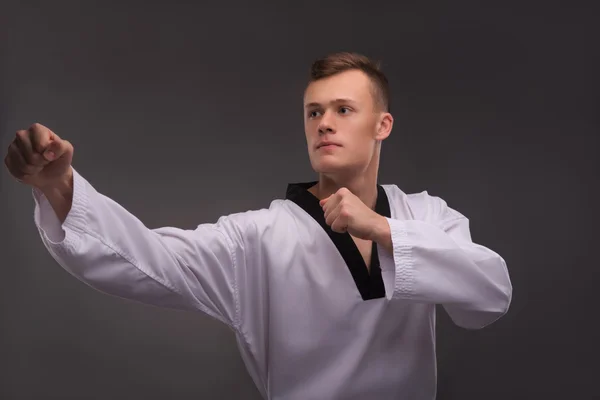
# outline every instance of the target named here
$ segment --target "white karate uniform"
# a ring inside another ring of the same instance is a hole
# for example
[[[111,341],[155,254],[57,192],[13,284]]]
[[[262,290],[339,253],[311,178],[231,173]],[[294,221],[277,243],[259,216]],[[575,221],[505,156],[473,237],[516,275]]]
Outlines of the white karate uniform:
[[[457,325],[471,329],[483,328],[507,313],[511,301],[512,287],[504,259],[493,251],[471,241],[467,217],[447,206],[445,201],[426,192],[406,194],[395,185],[378,185],[377,212],[385,216],[391,228],[393,255],[374,242],[370,274],[350,235],[335,233],[326,225],[318,199],[305,190],[317,182],[289,184],[285,199],[273,200],[268,208],[237,213],[219,218],[216,223],[205,223],[190,231],[172,227],[149,229],[141,221],[116,202],[96,191],[84,177],[74,170],[74,191],[72,207],[62,226],[44,195],[34,188],[35,220],[43,242],[55,260],[73,276],[104,293],[158,306],[203,312],[228,325],[234,331],[242,358],[261,395],[266,399],[298,400],[327,399],[434,399],[436,393],[435,304],[442,304]]]

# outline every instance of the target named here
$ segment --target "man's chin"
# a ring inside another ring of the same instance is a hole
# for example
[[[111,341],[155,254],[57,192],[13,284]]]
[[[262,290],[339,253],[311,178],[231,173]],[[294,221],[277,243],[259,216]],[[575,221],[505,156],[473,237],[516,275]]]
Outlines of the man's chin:
[[[325,162],[321,162],[314,166],[314,170],[319,173],[334,173],[342,171],[346,169],[343,164],[339,163]]]
[[[313,168],[316,172],[320,174],[324,174],[333,176],[338,175],[346,175],[354,169],[352,165],[346,163],[338,162],[332,162],[328,160],[327,162],[321,162],[314,164]]]

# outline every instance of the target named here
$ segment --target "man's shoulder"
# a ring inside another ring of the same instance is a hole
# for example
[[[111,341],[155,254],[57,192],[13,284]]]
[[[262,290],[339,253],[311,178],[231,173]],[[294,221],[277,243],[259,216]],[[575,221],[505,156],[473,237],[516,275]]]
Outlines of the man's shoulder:
[[[221,216],[215,223],[205,225],[210,229],[215,228],[230,238],[235,242],[244,242],[250,246],[258,245],[258,242],[263,242],[274,243],[290,234],[297,234],[296,230],[299,226],[299,220],[305,223],[303,212],[298,210],[291,201],[282,199],[275,199],[267,206],[263,208],[249,209],[245,211],[240,211]]]
[[[444,201],[438,196],[430,194],[428,190],[423,190],[419,192],[406,192],[397,185],[395,184],[382,184],[381,186],[384,188],[390,202],[391,203],[395,203],[399,202],[403,203],[407,203],[414,207],[421,208],[434,207]]]
[[[394,184],[384,184],[383,186],[389,199],[391,206],[398,205],[404,205],[409,208],[414,218],[418,220],[432,221],[436,220],[452,218],[459,218],[464,217],[461,213],[450,207],[445,199],[439,195],[432,193],[428,190],[407,193]]]
[[[236,227],[239,229],[244,230],[251,228],[261,228],[272,224],[276,221],[280,221],[282,217],[286,214],[286,210],[287,206],[285,204],[286,200],[280,199],[276,199],[271,201],[269,205],[261,208],[250,209],[243,211],[238,211],[222,216],[217,220],[216,225],[228,225]]]

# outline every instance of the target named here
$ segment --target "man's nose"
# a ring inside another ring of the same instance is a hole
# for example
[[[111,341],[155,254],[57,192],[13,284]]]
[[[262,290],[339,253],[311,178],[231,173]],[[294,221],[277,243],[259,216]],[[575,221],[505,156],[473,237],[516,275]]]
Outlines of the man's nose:
[[[319,135],[320,134],[331,133],[335,132],[335,127],[333,121],[333,117],[327,110],[323,115],[318,126]]]

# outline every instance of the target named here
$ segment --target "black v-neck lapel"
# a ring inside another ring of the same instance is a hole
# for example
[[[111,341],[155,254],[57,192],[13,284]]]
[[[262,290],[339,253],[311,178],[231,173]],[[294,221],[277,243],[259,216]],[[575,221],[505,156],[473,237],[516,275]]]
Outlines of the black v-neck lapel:
[[[336,233],[326,223],[323,211],[319,203],[319,199],[307,190],[318,182],[312,182],[292,183],[287,186],[286,199],[294,202],[318,222],[328,235],[344,259],[363,300],[367,300],[385,297],[385,288],[382,277],[376,242],[373,242],[371,255],[370,274],[359,250],[349,233]],[[377,196],[375,212],[386,217],[391,217],[389,201],[383,187],[377,185]]]

